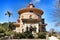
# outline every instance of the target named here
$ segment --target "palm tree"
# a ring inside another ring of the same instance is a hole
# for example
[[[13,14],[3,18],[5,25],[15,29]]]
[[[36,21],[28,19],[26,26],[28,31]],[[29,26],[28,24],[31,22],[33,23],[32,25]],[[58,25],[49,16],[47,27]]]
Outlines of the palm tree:
[[[9,23],[10,21],[9,20],[12,14],[12,12],[11,14],[8,10],[7,13],[4,14],[8,16],[8,26],[9,28]]]

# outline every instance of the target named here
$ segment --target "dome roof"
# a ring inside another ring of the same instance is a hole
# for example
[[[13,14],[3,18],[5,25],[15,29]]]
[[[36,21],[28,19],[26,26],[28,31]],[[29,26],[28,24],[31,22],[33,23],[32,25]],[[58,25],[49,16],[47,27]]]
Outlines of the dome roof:
[[[39,9],[35,8],[36,7],[32,4],[29,4],[27,7],[27,8],[22,9],[17,12],[20,14],[21,14],[25,12],[28,12],[33,11],[31,12],[37,13],[41,15],[43,14],[43,11]]]

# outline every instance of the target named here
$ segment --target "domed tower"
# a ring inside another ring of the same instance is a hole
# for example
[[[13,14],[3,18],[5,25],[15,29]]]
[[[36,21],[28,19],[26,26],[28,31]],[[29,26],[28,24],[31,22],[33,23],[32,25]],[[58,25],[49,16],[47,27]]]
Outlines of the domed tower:
[[[35,8],[35,6],[31,3],[29,4],[27,4],[29,5],[25,8],[18,11],[19,17],[17,21],[19,22],[13,24],[16,26],[16,30],[14,31],[18,32],[22,32],[20,33],[27,31],[28,29],[28,31],[32,28],[33,29],[32,32],[39,33],[37,32],[42,32],[46,31],[45,28],[46,24],[44,23],[44,19],[41,18],[43,17],[41,17],[43,13],[44,12],[40,9]]]

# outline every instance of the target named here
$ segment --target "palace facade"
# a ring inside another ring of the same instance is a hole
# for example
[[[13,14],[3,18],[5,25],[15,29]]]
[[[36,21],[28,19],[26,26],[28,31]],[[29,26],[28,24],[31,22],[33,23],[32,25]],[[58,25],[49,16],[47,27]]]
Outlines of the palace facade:
[[[27,30],[33,30],[31,31],[37,33],[41,32],[45,32],[46,30],[45,25],[46,27],[45,21],[44,23],[44,18],[42,18],[42,16],[44,12],[40,9],[35,8],[35,6],[31,3],[29,4],[27,4],[29,5],[25,8],[18,11],[19,17],[16,23],[13,24],[16,26],[15,32],[16,30],[16,32],[20,32],[21,33],[26,31]]]

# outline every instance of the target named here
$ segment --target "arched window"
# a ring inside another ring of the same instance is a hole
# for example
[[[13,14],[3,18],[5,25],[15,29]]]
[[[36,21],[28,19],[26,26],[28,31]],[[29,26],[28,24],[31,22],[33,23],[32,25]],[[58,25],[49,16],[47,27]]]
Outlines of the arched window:
[[[28,25],[26,28],[26,31],[28,31]]]
[[[29,18],[32,19],[32,15],[30,15]]]
[[[34,25],[34,32],[36,32],[36,27]]]
[[[29,31],[33,32],[31,31],[33,31],[33,27],[31,26],[30,25]]]
[[[30,12],[33,12],[31,9]]]

